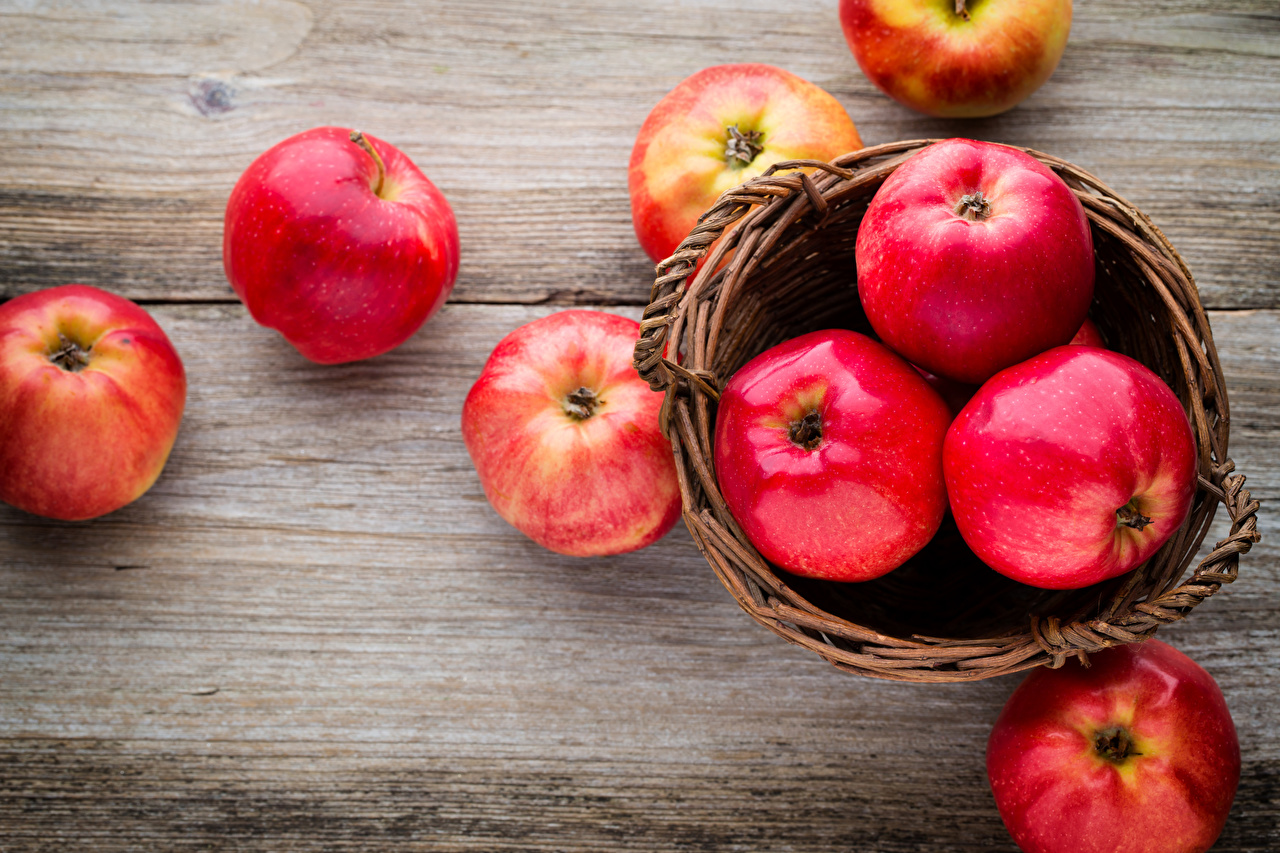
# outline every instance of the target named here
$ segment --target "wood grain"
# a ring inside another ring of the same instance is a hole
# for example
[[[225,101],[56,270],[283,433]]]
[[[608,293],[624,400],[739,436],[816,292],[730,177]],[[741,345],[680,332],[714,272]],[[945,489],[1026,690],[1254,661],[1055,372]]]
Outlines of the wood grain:
[[[966,685],[899,685],[846,676],[761,629],[737,610],[681,527],[649,550],[613,558],[580,561],[545,552],[505,525],[486,504],[457,431],[462,400],[492,347],[511,329],[554,308],[450,304],[402,349],[362,364],[333,368],[306,363],[273,332],[255,326],[238,304],[153,307],[188,365],[189,408],[171,462],[152,492],[122,511],[88,524],[62,524],[0,509],[0,836],[5,850],[248,849],[617,850],[1012,850],[985,785],[985,735],[1017,678]],[[1163,636],[1196,658],[1223,686],[1241,734],[1245,780],[1219,850],[1270,850],[1280,838],[1275,794],[1280,762],[1274,681],[1280,560],[1274,516],[1260,519],[1265,542],[1242,560],[1241,579]],[[1258,493],[1274,499],[1278,473],[1277,311],[1213,313],[1212,319],[1232,394],[1234,455]]]
[[[1079,3],[1062,65],[1041,91],[1007,115],[969,124],[923,118],[885,99],[858,72],[839,30],[836,0],[428,0],[75,0],[15,0],[0,6],[0,299],[77,279],[144,301],[171,335],[190,372],[190,405],[172,458],[158,484],[136,504],[89,524],[58,524],[0,507],[0,851],[129,850],[738,851],[1013,851],[985,782],[984,739],[1017,677],[960,685],[900,685],[847,676],[758,627],[735,607],[681,527],[648,550],[586,561],[550,555],[508,527],[487,505],[457,431],[462,400],[494,344],[513,327],[572,303],[638,316],[653,274],[631,231],[625,170],[634,136],[649,109],[684,76],[709,65],[753,60],[786,67],[833,92],[869,142],[958,134],[1042,148],[1091,170],[1156,219],[1200,280],[1232,396],[1232,455],[1263,504],[1260,545],[1242,559],[1240,579],[1162,635],[1219,679],[1240,731],[1244,778],[1218,851],[1280,849],[1279,526],[1269,508],[1280,496],[1280,209],[1280,16],[1273,0],[1094,0]],[[250,319],[227,287],[220,263],[222,208],[236,178],[258,153],[289,135],[319,124],[358,126],[402,147],[449,196],[461,225],[464,259],[453,302],[401,349],[359,365],[316,367]]]
[[[1186,256],[1212,308],[1277,308],[1280,160],[1274,144],[1280,98],[1280,17],[1272,0],[1079,3],[1067,52],[1052,79],[1023,105],[1003,116],[971,123],[927,119],[888,101],[860,74],[845,44],[832,0],[660,2],[656,0],[570,0],[554,4],[318,0],[314,2],[219,0],[207,3],[10,4],[0,8],[0,77],[0,296],[76,280],[103,285],[140,300],[232,300],[219,263],[223,206],[236,178],[258,153],[291,134],[322,123],[361,127],[402,147],[448,195],[459,218],[464,258],[454,298],[461,302],[642,304],[652,281],[652,268],[631,231],[626,184],[629,149],[648,110],[679,80],[703,66],[759,60],[786,67],[831,91],[851,113],[868,144],[919,137],[965,135],[1046,149],[1096,173],[1154,218]]]

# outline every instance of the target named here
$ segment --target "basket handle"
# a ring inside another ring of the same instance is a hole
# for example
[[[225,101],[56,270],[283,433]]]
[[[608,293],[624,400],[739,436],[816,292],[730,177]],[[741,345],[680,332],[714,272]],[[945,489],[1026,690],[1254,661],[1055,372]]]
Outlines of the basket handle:
[[[923,139],[895,142],[844,154],[829,162],[803,159],[777,162],[759,176],[723,193],[671,255],[655,266],[656,279],[641,320],[639,336],[634,351],[633,366],[654,391],[668,391],[668,399],[662,411],[669,416],[670,394],[682,378],[709,389],[714,387],[714,379],[682,368],[675,358],[667,358],[667,345],[681,309],[715,274],[720,261],[736,245],[740,230],[733,227],[751,214],[764,218],[800,193],[805,194],[820,217],[825,215],[829,204],[819,184],[806,169],[817,170],[846,182],[875,160],[914,151],[938,140]],[[688,288],[681,287],[721,237],[725,238]]]

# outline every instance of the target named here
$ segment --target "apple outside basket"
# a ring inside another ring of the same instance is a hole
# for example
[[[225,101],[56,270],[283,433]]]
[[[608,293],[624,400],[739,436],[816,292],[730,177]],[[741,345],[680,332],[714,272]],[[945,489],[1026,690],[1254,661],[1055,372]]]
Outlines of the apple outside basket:
[[[716,399],[730,376],[755,355],[791,337],[825,328],[845,328],[872,334],[857,296],[854,248],[859,224],[875,191],[906,158],[935,140],[913,140],[865,148],[828,162],[789,161],[723,195],[672,255],[660,264],[635,349],[635,367],[654,390],[665,391],[660,426],[673,445],[687,529],[719,578],[746,613],[785,639],[813,651],[842,670],[887,679],[924,682],[971,681],[1046,665],[1057,668],[1071,655],[1088,664],[1088,653],[1151,637],[1160,626],[1186,617],[1197,604],[1237,578],[1239,559],[1258,539],[1255,502],[1228,456],[1228,398],[1214,342],[1193,278],[1182,259],[1150,219],[1087,172],[1050,155],[1020,148],[1052,169],[1077,193],[1091,223],[1098,275],[1090,313],[1109,347],[1135,358],[1159,374],[1175,392],[1191,419],[1199,456],[1198,487],[1189,516],[1177,533],[1149,561],[1126,575],[1080,590],[1045,591],[1014,582],[986,567],[964,544],[949,514],[931,544],[901,567],[876,580],[853,584],[808,579],[789,574],[766,561],[740,531],[721,496],[712,463]],[[1230,531],[1184,580],[1220,503],[1230,516]],[[687,288],[686,281],[720,235],[725,235]]]

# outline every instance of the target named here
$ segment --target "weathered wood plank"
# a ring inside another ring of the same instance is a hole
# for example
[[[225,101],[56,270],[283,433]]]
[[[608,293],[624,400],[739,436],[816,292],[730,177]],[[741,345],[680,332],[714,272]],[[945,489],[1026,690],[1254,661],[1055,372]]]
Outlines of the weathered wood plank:
[[[0,845],[7,850],[257,849],[606,850],[1013,850],[984,783],[985,735],[1017,678],[947,687],[891,684],[846,676],[764,631],[737,611],[681,528],[642,553],[579,561],[545,553],[505,525],[487,506],[456,430],[463,396],[498,338],[549,308],[490,303],[624,304],[633,317],[649,292],[650,268],[630,230],[624,169],[635,132],[650,107],[682,77],[709,64],[757,60],[786,67],[833,91],[870,141],[961,134],[1039,147],[1085,165],[1150,214],[1186,256],[1211,307],[1278,309],[1280,222],[1280,19],[1273,0],[1109,0],[1078,4],[1069,51],[1049,84],[1012,114],[971,124],[924,119],[883,99],[858,72],[839,33],[834,0],[564,1],[559,3],[239,0],[100,3],[0,5],[0,297],[79,279],[149,302],[183,355],[191,377],[191,403],[172,461],[158,485],[133,507],[86,525],[53,524],[0,508]],[[289,134],[322,123],[358,125],[403,147],[450,196],[460,221],[465,256],[454,302],[402,349],[365,364],[319,368],[249,320],[226,286],[220,266],[221,208],[237,175],[260,151]],[[1240,581],[1161,634],[1207,667],[1222,684],[1240,731],[1245,778],[1218,851],[1280,848],[1280,730],[1276,690],[1280,528],[1264,505],[1261,545],[1243,559]],[[1232,395],[1232,455],[1267,507],[1280,496],[1280,310],[1232,310],[1211,315]]]
[[[191,386],[188,412],[170,465],[151,493],[118,513],[88,524],[60,524],[0,508],[0,833],[6,850],[246,849],[621,850],[1012,850],[986,787],[982,756],[988,729],[1018,678],[963,685],[901,685],[847,676],[767,633],[737,611],[681,528],[644,552],[593,561],[557,557],[522,539],[487,507],[456,429],[462,400],[491,348],[509,329],[552,310],[544,307],[450,305],[405,346],[379,359],[340,368],[310,365],[236,305],[154,307],[187,364]],[[1240,729],[1245,778],[1219,851],[1269,850],[1280,841],[1280,738],[1275,699],[1280,558],[1274,514],[1263,512],[1265,542],[1244,558],[1240,581],[1163,634],[1219,678]],[[1212,314],[1232,396],[1234,456],[1261,496],[1277,498],[1280,311]]]
[[[1186,255],[1211,307],[1277,307],[1280,165],[1274,142],[1280,110],[1280,19],[1271,0],[1080,3],[1062,66],[1039,93],[1007,115],[971,123],[930,120],[887,101],[863,78],[845,45],[832,1],[675,3],[646,0],[573,0],[549,6],[507,1],[484,3],[223,1],[189,4],[98,3],[52,6],[20,4],[0,7],[0,108],[0,297],[74,280],[98,283],[143,300],[229,300],[220,262],[221,216],[231,185],[255,155],[286,136],[318,124],[358,125],[403,147],[447,193],[460,220],[464,258],[455,299],[467,302],[643,303],[651,282],[651,266],[631,234],[625,168],[635,133],[651,106],[680,79],[705,65],[759,60],[789,68],[832,91],[854,117],[868,143],[926,136],[967,135],[1044,148],[1094,171],[1154,217]]]

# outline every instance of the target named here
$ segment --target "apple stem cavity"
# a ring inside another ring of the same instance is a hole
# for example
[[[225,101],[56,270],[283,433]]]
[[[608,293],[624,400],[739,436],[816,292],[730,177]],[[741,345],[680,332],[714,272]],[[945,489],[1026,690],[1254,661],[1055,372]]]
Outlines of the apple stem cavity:
[[[385,176],[385,166],[383,160],[360,130],[352,130],[349,136],[350,140],[358,145],[370,155],[376,164],[378,172],[378,180],[373,189],[374,194],[381,197]]]
[[[981,191],[964,195],[954,210],[954,214],[969,221],[982,221],[988,219],[991,214],[990,204]]]
[[[955,0],[955,4],[954,6],[956,15],[967,21],[971,19],[966,7],[966,0]]]
[[[1139,531],[1152,523],[1152,519],[1140,513],[1132,500],[1116,510],[1117,526],[1126,526]]]
[[[790,423],[789,438],[793,443],[807,451],[812,451],[818,447],[822,440],[821,415],[816,411],[811,411],[800,420]]]
[[[580,387],[565,397],[564,409],[567,414],[573,418],[580,421],[585,420],[593,416],[602,403],[595,392],[585,387]]]
[[[741,168],[751,164],[754,160],[763,150],[763,145],[759,143],[763,136],[762,132],[754,131],[742,132],[737,125],[731,125],[726,128],[728,139],[725,151],[725,159],[727,164]]]
[[[91,348],[84,348],[61,333],[58,334],[59,349],[49,354],[49,360],[60,368],[69,372],[79,372],[89,365]]]
[[[1124,728],[1114,727],[1096,733],[1094,741],[1094,749],[1099,755],[1107,760],[1120,765],[1130,756],[1138,756],[1142,754],[1133,749],[1133,741],[1129,734]]]

